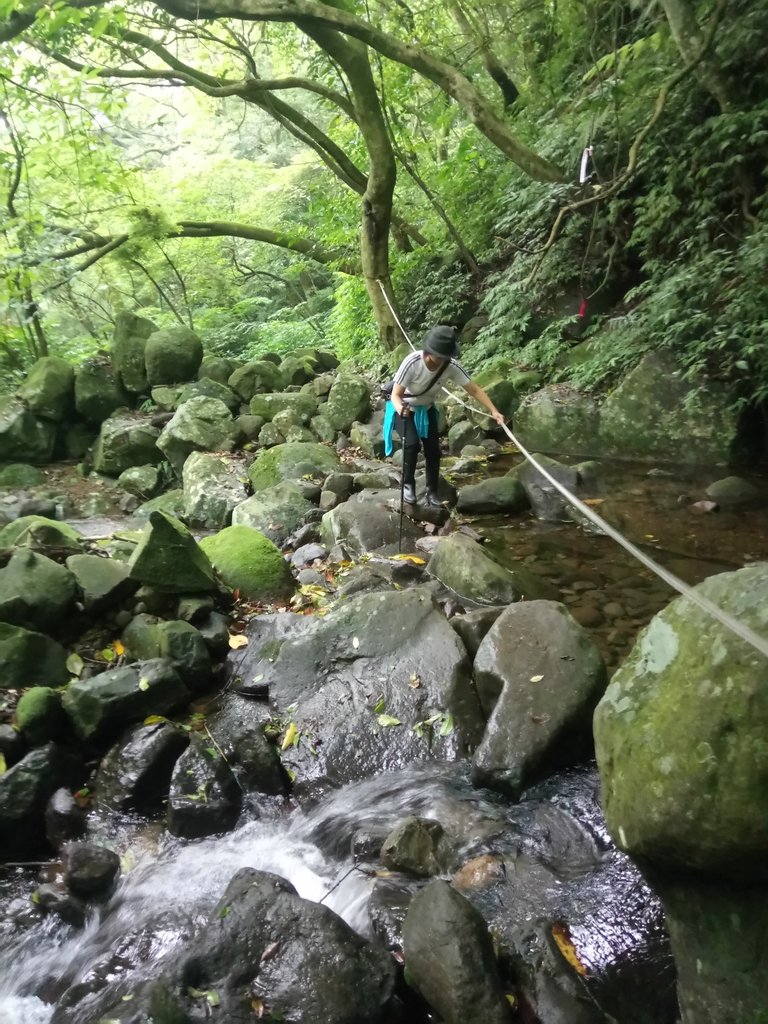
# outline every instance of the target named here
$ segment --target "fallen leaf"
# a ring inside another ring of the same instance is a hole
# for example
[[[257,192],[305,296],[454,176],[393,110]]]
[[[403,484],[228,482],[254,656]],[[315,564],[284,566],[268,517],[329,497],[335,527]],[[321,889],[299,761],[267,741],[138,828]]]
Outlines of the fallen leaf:
[[[421,685],[421,680],[420,676],[415,673],[412,673],[409,679],[408,685],[412,688],[419,688]]]
[[[352,647],[356,650],[358,649],[360,645],[360,641],[357,637],[353,637],[352,640]]]
[[[211,990],[206,993],[206,999],[209,1005],[213,1008],[220,1006],[220,997],[216,991]]]
[[[121,657],[125,652],[125,648],[123,644],[120,640],[116,640],[112,645],[116,655]]]
[[[286,731],[285,736],[281,745],[281,750],[285,751],[291,746],[297,746],[299,739],[299,731],[295,722],[291,722]]]
[[[67,657],[66,664],[67,670],[74,676],[79,677],[83,670],[84,664],[82,657],[78,653],[74,652]]]
[[[451,713],[447,712],[444,717],[439,732],[439,736],[445,737],[451,734],[454,728],[454,721]]]
[[[517,997],[513,994],[507,993],[506,996],[508,1003],[511,1007],[515,1007],[517,1003]]]
[[[379,714],[377,717],[378,724],[383,727],[388,727],[399,726],[402,724],[400,720],[394,717],[384,714]]]
[[[530,682],[538,682],[542,680],[544,678],[543,675],[535,675],[531,677],[530,678]]]
[[[592,506],[598,506],[603,503],[605,499],[601,498],[587,498],[583,500],[585,505]]]
[[[384,712],[385,706],[385,698],[383,694],[380,694],[374,706],[374,713],[379,714]]]
[[[0,752],[0,775],[4,774],[7,769],[7,764],[4,755]]]
[[[271,959],[279,952],[281,945],[281,941],[277,940],[265,948],[260,958],[261,962],[265,962]]]
[[[391,556],[391,560],[406,561],[416,565],[426,565],[426,560],[418,556],[410,554],[399,554]]]
[[[168,720],[165,716],[159,715],[150,715],[143,720],[143,724],[148,726],[161,723],[168,722]]]
[[[149,688],[149,680],[145,677],[141,676],[139,680],[138,686],[141,691],[147,691]]]
[[[234,650],[240,649],[246,647],[248,644],[248,638],[242,634],[230,634],[228,643],[230,648]]]
[[[262,999],[256,997],[252,998],[250,1006],[257,1019],[261,1019],[264,1017],[265,1009],[265,1005]]]
[[[108,647],[100,651],[101,656],[105,661],[110,662],[114,661],[117,657],[113,648]]]
[[[565,959],[581,976],[588,976],[588,970],[579,958],[569,932],[567,926],[555,922],[552,926],[552,935],[558,948]]]

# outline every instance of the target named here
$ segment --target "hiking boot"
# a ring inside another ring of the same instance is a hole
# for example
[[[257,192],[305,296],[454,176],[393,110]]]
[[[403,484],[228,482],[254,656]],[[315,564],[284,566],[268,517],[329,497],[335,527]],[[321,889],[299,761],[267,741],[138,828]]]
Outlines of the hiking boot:
[[[402,495],[404,503],[409,504],[416,504],[416,496],[415,485],[407,483],[403,485]]]
[[[425,504],[429,507],[437,508],[442,507],[443,503],[436,492],[431,490],[427,490]]]

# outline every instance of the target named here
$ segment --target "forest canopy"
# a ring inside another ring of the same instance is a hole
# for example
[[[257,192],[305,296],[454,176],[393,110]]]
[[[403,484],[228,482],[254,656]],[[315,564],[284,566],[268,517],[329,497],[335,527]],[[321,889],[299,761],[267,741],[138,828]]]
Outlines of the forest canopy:
[[[740,1],[454,0],[443,6],[399,0],[323,3],[312,0],[167,0],[158,3],[38,2],[0,0],[0,94],[4,299],[0,352],[7,382],[47,351],[77,359],[108,342],[117,312],[130,309],[161,325],[181,323],[198,330],[210,351],[244,356],[322,342],[346,357],[372,361],[402,341],[398,319],[415,334],[437,320],[472,326],[469,364],[507,359],[570,377],[583,387],[602,387],[650,348],[671,347],[684,368],[728,380],[736,401],[761,401],[768,393],[765,172],[768,149],[768,28],[762,5]],[[592,345],[589,360],[564,358],[579,340]]]

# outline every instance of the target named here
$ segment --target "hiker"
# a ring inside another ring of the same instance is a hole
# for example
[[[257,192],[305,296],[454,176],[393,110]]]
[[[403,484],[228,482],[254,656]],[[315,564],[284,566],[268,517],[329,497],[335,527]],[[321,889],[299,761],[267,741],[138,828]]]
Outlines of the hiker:
[[[403,440],[403,499],[405,503],[416,504],[415,473],[420,441],[423,445],[426,467],[426,505],[431,507],[441,506],[439,497],[440,447],[438,435],[438,415],[434,403],[444,382],[452,381],[460,385],[486,408],[497,423],[503,426],[505,419],[482,388],[474,382],[454,358],[459,354],[455,328],[443,325],[431,328],[421,341],[421,350],[412,352],[404,359],[395,375],[390,400],[385,411],[384,434],[386,455],[392,455],[391,433],[394,428]]]

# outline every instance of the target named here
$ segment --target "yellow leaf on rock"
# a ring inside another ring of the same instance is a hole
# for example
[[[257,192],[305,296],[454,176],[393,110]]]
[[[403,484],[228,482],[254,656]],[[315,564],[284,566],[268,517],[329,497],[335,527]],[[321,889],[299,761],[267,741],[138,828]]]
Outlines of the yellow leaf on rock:
[[[552,935],[558,948],[565,959],[581,976],[588,976],[588,971],[584,964],[580,960],[567,927],[562,924],[556,923],[552,925]]]
[[[406,561],[410,562],[416,565],[426,565],[426,560],[418,556],[411,554],[398,554],[391,556],[391,560]]]
[[[149,680],[145,677],[141,676],[139,680],[138,686],[141,691],[145,691],[149,689]]]
[[[112,645],[115,652],[117,656],[122,656],[125,652],[125,648],[123,644],[120,640],[116,640]]]
[[[0,775],[4,774],[7,769],[7,764],[4,755],[0,752]]]
[[[286,731],[285,736],[281,745],[281,749],[284,751],[293,745],[297,745],[299,737],[299,731],[295,722],[291,722]]]
[[[230,648],[234,650],[240,649],[248,645],[248,638],[242,634],[230,634],[228,643]]]
[[[538,682],[542,680],[544,678],[543,675],[535,675],[531,677],[530,676],[530,681],[533,682]]]

